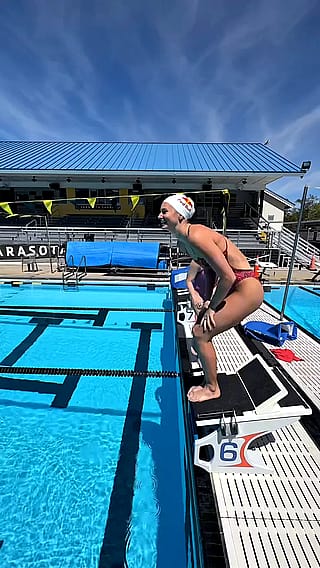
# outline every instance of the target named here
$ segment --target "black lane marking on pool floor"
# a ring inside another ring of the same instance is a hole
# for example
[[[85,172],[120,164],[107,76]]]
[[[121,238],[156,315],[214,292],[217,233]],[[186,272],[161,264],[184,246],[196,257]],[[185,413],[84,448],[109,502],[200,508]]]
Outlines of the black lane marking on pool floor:
[[[50,311],[37,311],[43,308],[37,307],[32,309],[23,307],[13,308],[10,305],[5,307],[0,307],[0,315],[28,317],[32,318],[31,323],[35,323],[37,317],[40,323],[45,324],[57,325],[61,323],[64,319],[93,321],[93,326],[103,327],[109,311],[118,312],[134,311],[145,312],[160,312],[171,311],[173,310],[162,309],[136,309],[132,310],[125,308],[65,308],[66,311],[57,311],[65,309],[56,307],[50,308]],[[72,312],[73,309],[77,310],[81,309],[83,311],[88,310],[97,312],[97,314]]]
[[[11,390],[25,392],[34,392],[42,394],[52,394],[56,395],[61,388],[62,384],[57,383],[53,382],[34,380],[16,379],[10,377],[6,377],[0,376],[0,390]]]
[[[107,521],[105,529],[103,542],[100,553],[99,568],[121,567],[126,565],[125,561],[126,553],[126,538],[129,528],[133,502],[136,462],[139,446],[139,441],[141,425],[141,420],[146,384],[146,377],[137,379],[133,379],[131,387],[121,443],[118,462],[114,480],[113,489],[111,494]],[[135,371],[143,371],[148,368],[151,334],[153,329],[162,329],[162,325],[158,323],[148,323],[132,322],[131,329],[141,329],[135,364]]]
[[[84,314],[65,312],[56,312],[46,311],[42,312],[34,310],[18,310],[4,309],[0,308],[0,315],[31,317],[30,323],[36,323],[56,325],[60,324],[64,319],[94,321],[93,326],[103,326],[105,322],[109,309],[99,309],[97,314]]]
[[[109,310],[104,308],[101,308],[98,313],[94,320],[93,326],[103,326],[107,317]]]
[[[62,323],[64,319],[60,318],[51,318],[53,317],[45,318],[39,317],[35,317],[31,319],[29,323],[34,324],[47,325],[45,326],[52,325],[58,325]]]
[[[81,374],[68,374],[65,379],[62,385],[62,388],[58,389],[55,397],[50,406],[54,408],[67,408],[68,405],[73,394],[77,387],[79,381],[81,377]]]
[[[308,288],[303,286],[299,286],[299,288],[305,291],[318,297],[320,296],[320,293],[318,293],[313,289],[312,290]],[[318,291],[320,292],[320,290]]]
[[[13,349],[11,353],[4,358],[0,363],[0,365],[4,365],[11,366],[15,364],[24,354],[38,339],[44,332],[48,327],[46,323],[42,322],[41,324],[37,324],[30,334],[18,345]]]
[[[97,307],[61,306],[25,306],[5,305],[0,306],[0,315],[2,312],[2,310],[32,310],[30,309],[44,311],[49,310],[76,311],[98,311],[101,309],[105,309],[109,311],[130,312],[151,312],[155,313],[160,312],[173,312],[173,310],[168,308],[148,308],[126,307],[107,307],[101,308]]]
[[[84,320],[95,320],[98,315],[92,314],[84,314],[64,312],[53,312],[49,311],[45,312],[40,312],[33,310],[12,310],[8,309],[4,310],[0,308],[0,315],[18,316],[25,317],[37,318],[54,320],[61,319]]]
[[[81,377],[81,374],[73,374],[71,373],[67,375],[62,383],[25,379],[18,379],[0,376],[0,390],[5,390],[55,395],[50,407],[63,409],[68,407],[69,402],[76,388]]]

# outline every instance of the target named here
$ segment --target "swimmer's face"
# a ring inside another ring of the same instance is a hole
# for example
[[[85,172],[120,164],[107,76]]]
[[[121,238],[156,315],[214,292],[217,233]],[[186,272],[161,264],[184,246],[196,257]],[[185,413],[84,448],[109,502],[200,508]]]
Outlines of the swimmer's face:
[[[160,212],[158,216],[162,228],[166,228],[170,230],[174,228],[177,224],[178,223],[181,216],[170,204],[165,201],[164,200],[161,206],[160,211]]]

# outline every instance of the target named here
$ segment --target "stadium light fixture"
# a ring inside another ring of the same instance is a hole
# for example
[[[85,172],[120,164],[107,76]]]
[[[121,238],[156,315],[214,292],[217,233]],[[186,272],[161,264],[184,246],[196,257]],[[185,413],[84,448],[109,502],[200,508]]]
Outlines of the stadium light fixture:
[[[303,161],[301,165],[301,170],[304,174],[305,173],[310,169],[311,165],[311,161]]]

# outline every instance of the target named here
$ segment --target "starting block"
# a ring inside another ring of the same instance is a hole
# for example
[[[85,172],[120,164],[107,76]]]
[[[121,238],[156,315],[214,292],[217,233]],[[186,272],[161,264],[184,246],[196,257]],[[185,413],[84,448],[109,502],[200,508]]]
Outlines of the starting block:
[[[302,416],[311,414],[310,407],[283,375],[280,380],[260,355],[254,355],[250,361],[241,367],[233,374],[219,374],[218,379],[222,394],[219,399],[213,399],[199,403],[190,403],[194,434],[194,463],[208,472],[272,473],[272,469],[266,466],[255,446],[254,442],[259,438],[298,421]],[[188,303],[182,302],[178,307],[177,318],[180,330],[183,326],[186,343],[191,342],[193,319]],[[188,362],[192,366],[192,359]]]

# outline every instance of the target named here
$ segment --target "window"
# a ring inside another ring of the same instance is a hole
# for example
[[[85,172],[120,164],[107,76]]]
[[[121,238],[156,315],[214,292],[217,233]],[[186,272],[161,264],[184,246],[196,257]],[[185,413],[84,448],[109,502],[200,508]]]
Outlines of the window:
[[[274,221],[274,215],[268,215],[268,221]]]

